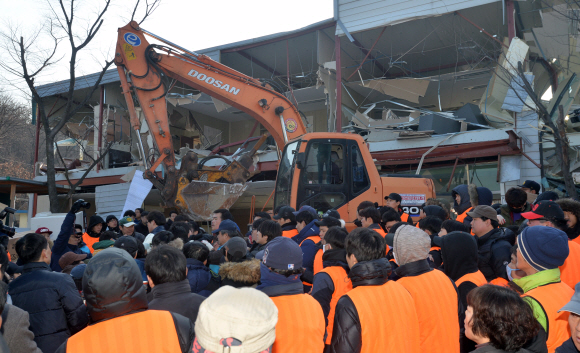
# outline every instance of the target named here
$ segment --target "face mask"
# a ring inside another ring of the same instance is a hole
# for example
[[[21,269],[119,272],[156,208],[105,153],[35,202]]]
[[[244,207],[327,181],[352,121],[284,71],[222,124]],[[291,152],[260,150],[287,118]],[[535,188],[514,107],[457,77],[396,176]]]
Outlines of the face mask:
[[[519,213],[523,212],[523,207],[517,208],[515,208],[509,207],[509,210],[513,213]]]
[[[507,278],[508,276],[509,281],[513,281],[514,278],[513,278],[511,274],[512,274],[512,271],[514,271],[518,269],[513,269],[509,267],[509,262],[506,266]]]

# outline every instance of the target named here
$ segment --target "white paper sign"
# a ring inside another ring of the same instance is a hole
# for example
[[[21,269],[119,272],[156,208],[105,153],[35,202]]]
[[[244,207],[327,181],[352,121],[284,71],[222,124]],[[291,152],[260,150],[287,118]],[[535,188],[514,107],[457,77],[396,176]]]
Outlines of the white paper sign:
[[[124,213],[128,210],[134,210],[139,207],[143,204],[144,200],[149,193],[153,185],[149,180],[143,178],[143,171],[136,170],[132,180],[122,213],[119,218],[120,219]]]

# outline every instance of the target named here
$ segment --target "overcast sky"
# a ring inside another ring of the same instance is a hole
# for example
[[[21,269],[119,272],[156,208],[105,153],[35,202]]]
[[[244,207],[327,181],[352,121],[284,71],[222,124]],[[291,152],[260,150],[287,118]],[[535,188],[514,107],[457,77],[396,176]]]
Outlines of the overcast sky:
[[[190,50],[198,50],[275,33],[293,30],[333,17],[333,0],[217,0],[209,1],[187,0],[162,0],[159,9],[141,25],[147,30]],[[87,50],[81,56],[77,67],[80,74],[89,74],[99,70],[101,62],[107,57],[112,57],[115,45],[117,28],[125,25],[130,18],[132,7],[137,0],[113,0],[101,29]],[[47,2],[58,7],[58,0],[0,0],[0,26],[4,29],[18,25],[23,29],[25,37],[30,36],[50,12]],[[59,55],[63,57],[60,63],[37,79],[36,84],[43,84],[68,79],[68,61],[66,47],[68,43],[63,41],[60,45]],[[105,0],[77,0],[78,6],[76,13],[78,14],[76,31],[82,35],[82,25],[94,18],[94,14]],[[18,82],[4,72],[0,72],[0,89],[24,99],[22,94],[12,85]],[[38,40],[39,48],[49,43],[46,36]],[[7,60],[5,52],[0,54],[0,60]]]

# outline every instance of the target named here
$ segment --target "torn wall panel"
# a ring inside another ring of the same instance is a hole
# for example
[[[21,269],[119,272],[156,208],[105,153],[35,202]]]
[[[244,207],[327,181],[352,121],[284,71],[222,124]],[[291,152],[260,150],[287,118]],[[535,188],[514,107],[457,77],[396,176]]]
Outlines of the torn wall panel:
[[[401,79],[389,80],[382,79],[378,80],[373,80],[365,83],[364,86],[378,91],[384,94],[405,100],[410,102],[419,103],[419,97],[424,97],[430,82],[431,81],[418,79]]]

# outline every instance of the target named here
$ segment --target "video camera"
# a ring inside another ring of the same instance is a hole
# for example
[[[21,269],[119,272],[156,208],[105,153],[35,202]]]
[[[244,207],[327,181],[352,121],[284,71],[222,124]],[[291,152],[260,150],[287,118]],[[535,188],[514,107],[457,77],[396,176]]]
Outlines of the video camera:
[[[6,207],[5,209],[0,212],[0,235],[4,234],[10,237],[14,236],[16,232],[14,228],[9,227],[3,224],[2,220],[4,220],[9,212],[11,215],[15,214],[16,210],[10,207]]]

